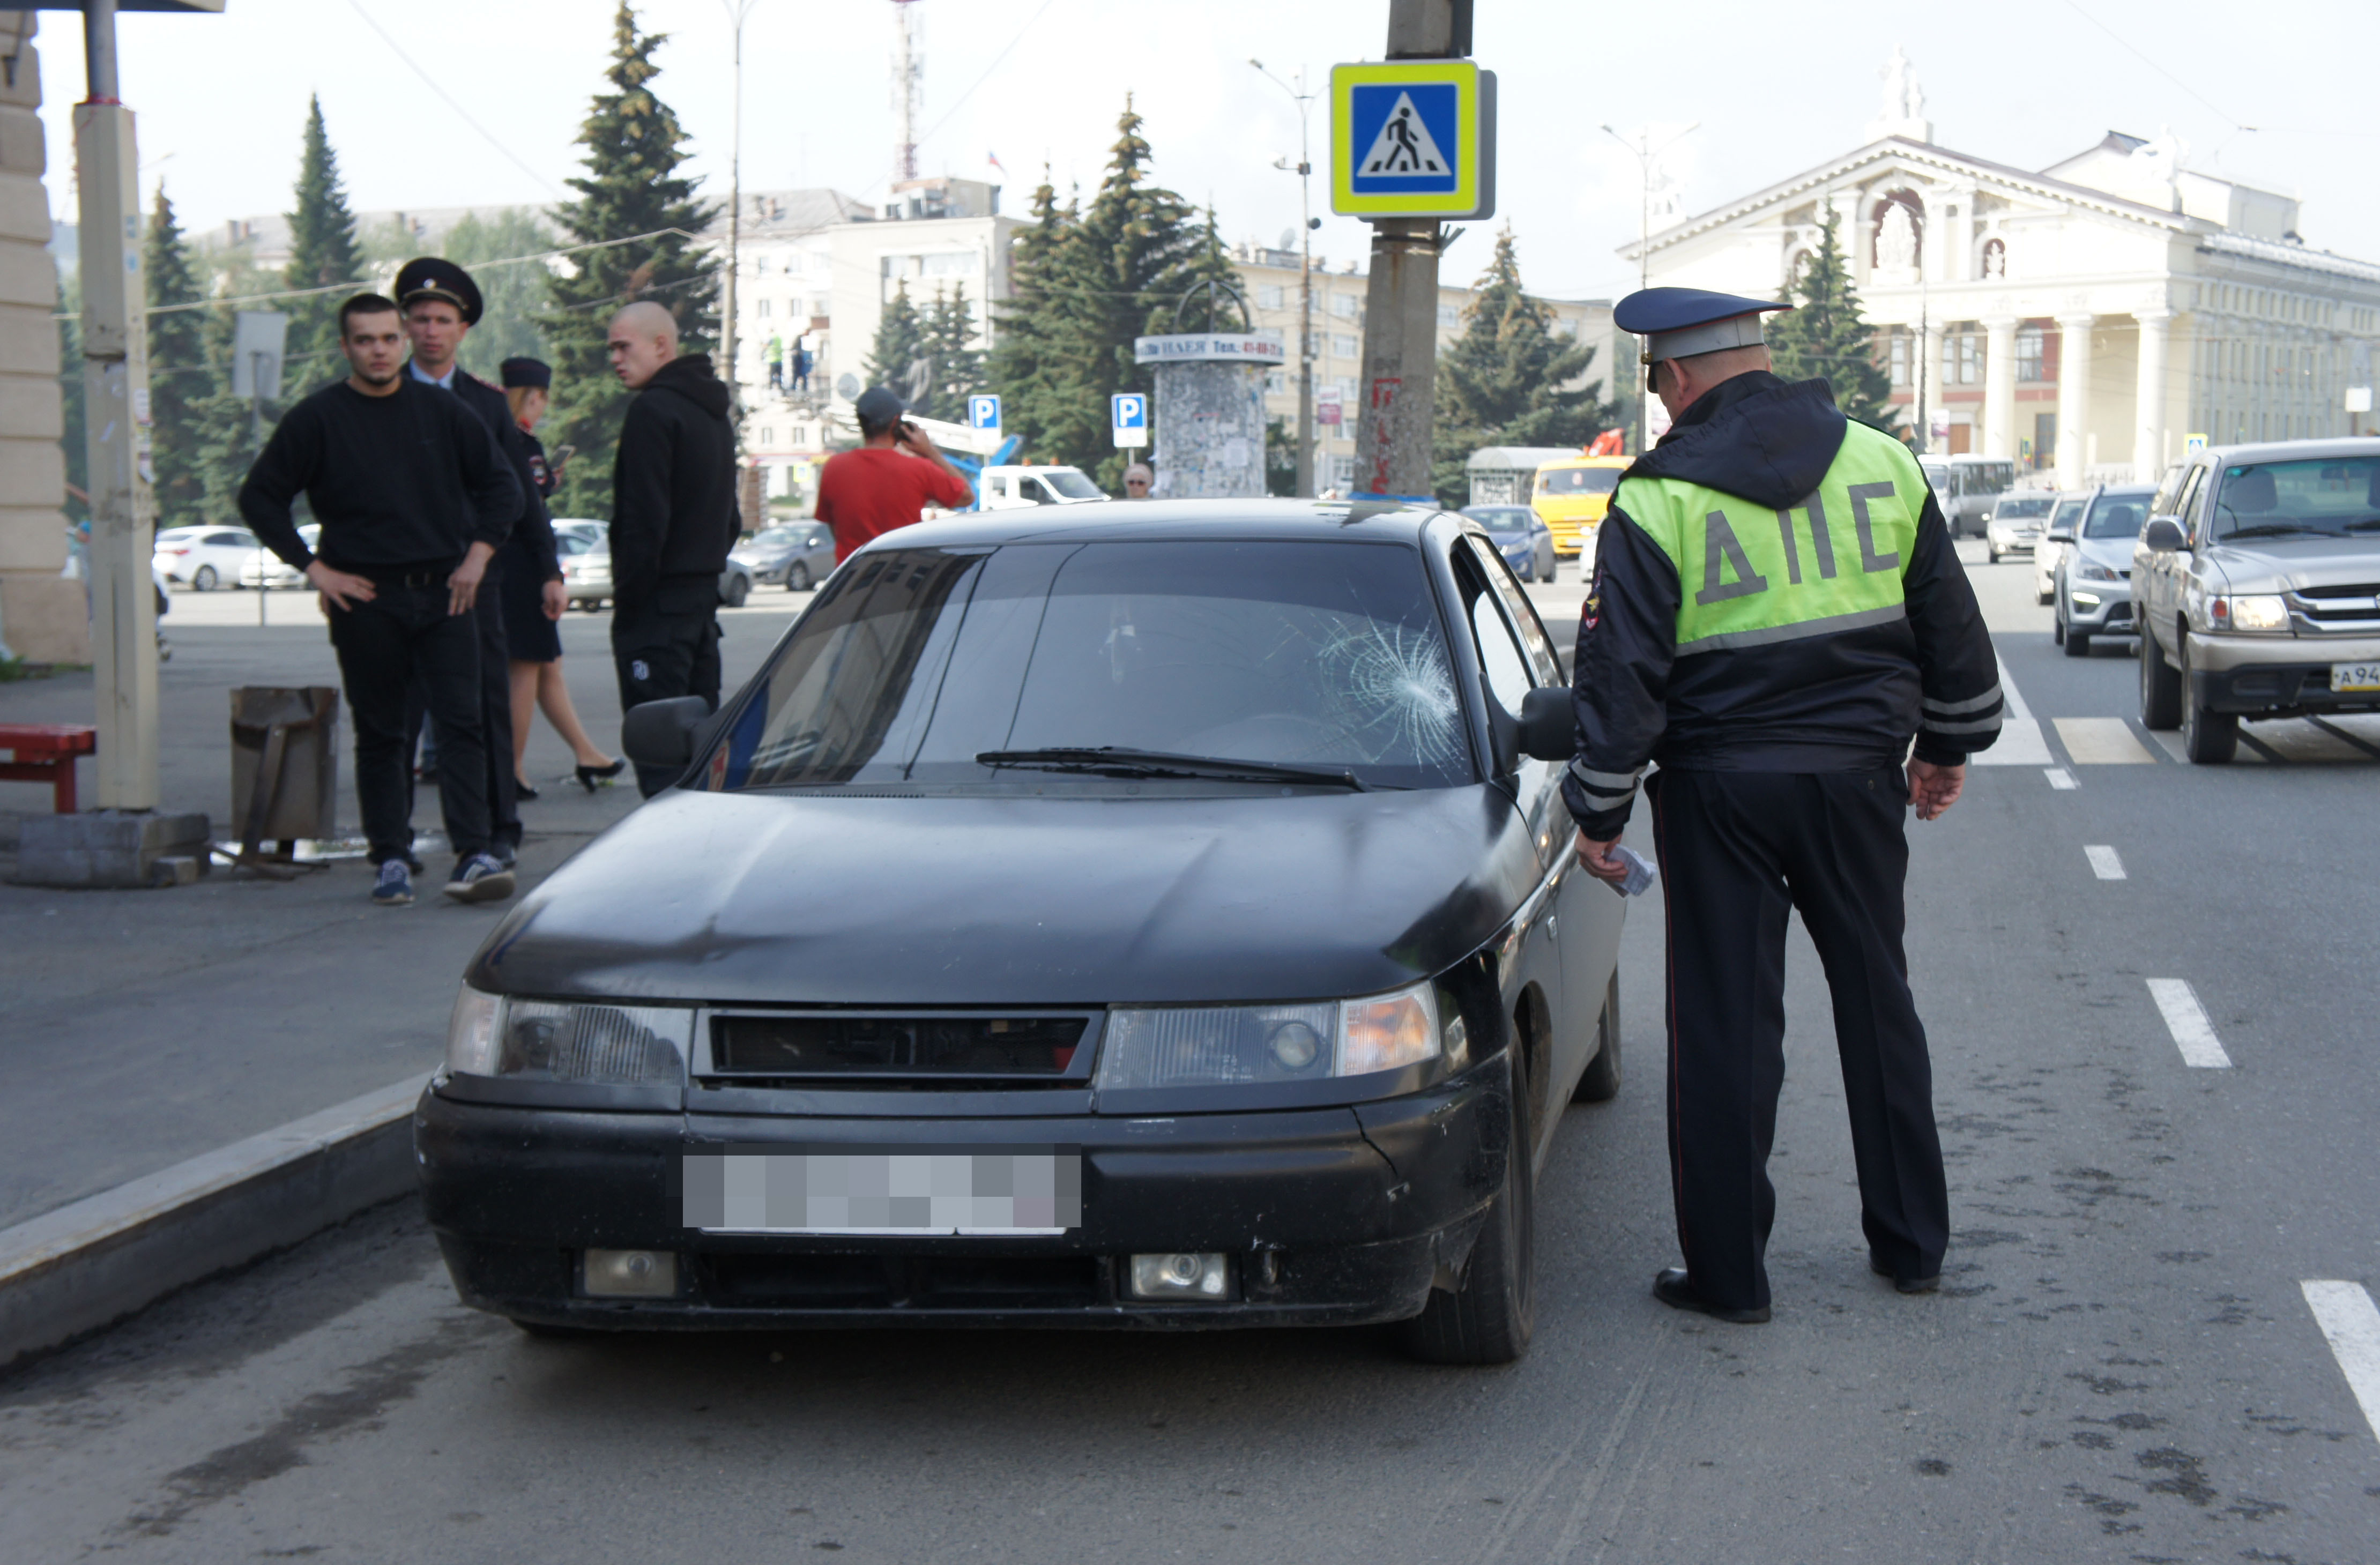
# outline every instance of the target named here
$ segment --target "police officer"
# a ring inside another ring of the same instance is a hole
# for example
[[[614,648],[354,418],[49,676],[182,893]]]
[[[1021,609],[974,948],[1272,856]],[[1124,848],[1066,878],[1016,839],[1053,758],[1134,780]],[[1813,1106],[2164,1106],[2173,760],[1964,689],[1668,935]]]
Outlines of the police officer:
[[[1691,289],[1653,287],[1621,301],[1616,324],[1644,338],[1648,388],[1672,414],[1672,429],[1624,473],[1598,540],[1595,579],[1582,616],[1573,688],[1579,747],[1564,782],[1585,868],[1616,883],[1627,871],[1613,851],[1643,780],[1665,883],[1669,921],[1669,1134],[1682,1267],[1663,1270],[1653,1289],[1662,1303],[1742,1323],[1771,1317],[1764,1256],[1776,1200],[1766,1172],[1782,1074],[1784,942],[1789,912],[1798,911],[1823,963],[1831,991],[1871,1267],[1907,1294],[1935,1290],[1948,1237],[1947,1196],[1924,1029],[1912,1003],[1903,951],[1906,808],[1930,821],[1960,796],[1966,757],[1997,738],[2002,705],[1995,652],[1923,471],[1900,442],[1838,411],[1825,380],[1789,383],[1770,372],[1761,314],[1790,306]]]
[[[487,581],[474,606],[480,643],[480,677],[492,831],[491,853],[507,867],[515,864],[524,831],[518,812],[510,684],[510,648],[504,622],[506,558],[530,562],[558,599],[562,591],[555,545],[533,455],[502,391],[469,374],[455,360],[461,343],[483,314],[482,295],[466,270],[442,258],[423,257],[406,262],[394,284],[413,348],[407,372],[416,381],[452,390],[479,416],[515,474],[523,499],[509,544],[490,564]]]

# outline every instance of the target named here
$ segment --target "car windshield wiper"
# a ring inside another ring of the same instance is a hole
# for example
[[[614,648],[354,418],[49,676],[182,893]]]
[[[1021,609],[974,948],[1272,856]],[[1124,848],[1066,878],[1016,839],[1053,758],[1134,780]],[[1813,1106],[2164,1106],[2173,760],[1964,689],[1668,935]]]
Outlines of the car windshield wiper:
[[[2351,533],[2368,530],[2380,529],[2380,517],[2367,518],[2346,524],[2342,531]]]
[[[984,766],[1094,771],[1111,776],[1142,777],[1216,778],[1306,782],[1369,791],[1368,786],[1351,770],[1313,768],[1254,760],[1150,751],[1116,746],[992,750],[977,754],[975,759]]]
[[[2267,537],[2309,534],[2317,534],[2324,530],[2295,524],[2257,524],[2235,528],[2224,535],[2225,540],[2253,537]]]

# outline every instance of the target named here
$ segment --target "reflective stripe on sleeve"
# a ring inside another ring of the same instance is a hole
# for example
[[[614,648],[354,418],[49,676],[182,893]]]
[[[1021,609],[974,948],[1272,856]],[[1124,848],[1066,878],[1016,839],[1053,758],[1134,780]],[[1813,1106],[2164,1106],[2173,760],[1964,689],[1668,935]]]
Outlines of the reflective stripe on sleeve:
[[[1996,713],[1987,718],[1961,722],[1945,722],[1929,716],[1922,719],[1921,727],[1925,732],[1940,734],[1971,734],[1998,731],[2002,725],[2002,718]]]
[[[1999,703],[2003,698],[2002,688],[1997,682],[1987,692],[1969,699],[1959,701],[1943,701],[1929,698],[1924,699],[1924,708],[1928,712],[1947,717],[1980,710]]]

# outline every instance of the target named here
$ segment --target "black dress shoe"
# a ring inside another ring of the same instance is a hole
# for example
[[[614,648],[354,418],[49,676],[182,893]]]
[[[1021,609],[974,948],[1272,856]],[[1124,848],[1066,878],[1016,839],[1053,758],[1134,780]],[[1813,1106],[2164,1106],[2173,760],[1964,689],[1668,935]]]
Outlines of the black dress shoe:
[[[1938,1290],[1940,1283],[1939,1274],[1918,1278],[1904,1279],[1897,1277],[1890,1268],[1871,1256],[1871,1269],[1877,1275],[1892,1280],[1897,1292],[1911,1295],[1931,1293]]]
[[[1685,1269],[1682,1268],[1669,1268],[1658,1274],[1653,1286],[1654,1294],[1659,1301],[1675,1308],[1704,1314],[1730,1323],[1746,1324],[1762,1324],[1769,1322],[1772,1311],[1767,1306],[1747,1309],[1722,1307],[1704,1299],[1694,1289]]]

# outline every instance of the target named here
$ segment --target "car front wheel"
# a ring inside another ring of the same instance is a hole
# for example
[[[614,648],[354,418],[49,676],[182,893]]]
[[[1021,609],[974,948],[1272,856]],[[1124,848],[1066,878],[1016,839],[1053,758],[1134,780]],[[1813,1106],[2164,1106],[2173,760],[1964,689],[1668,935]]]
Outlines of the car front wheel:
[[[2188,684],[2188,650],[2186,640],[2182,646],[2183,667],[2180,678],[2184,687],[2180,694],[2181,735],[2186,758],[2193,764],[2209,765],[2227,764],[2234,758],[2238,747],[2240,721],[2237,714],[2216,712],[2202,703]]]
[[[2165,660],[2151,628],[2144,623],[2139,635],[2140,679],[2140,714],[2144,726],[2154,731],[2170,731],[2180,723],[2181,685],[2179,673]]]
[[[795,562],[789,569],[785,581],[786,589],[790,592],[807,591],[812,584],[807,563]]]
[[[1513,1363],[1525,1353],[1534,1326],[1534,1185],[1527,1109],[1528,1093],[1516,1040],[1514,1048],[1506,1179],[1490,1205],[1456,1291],[1432,1290],[1422,1314],[1402,1324],[1402,1343],[1411,1355],[1428,1363],[1474,1365]]]

